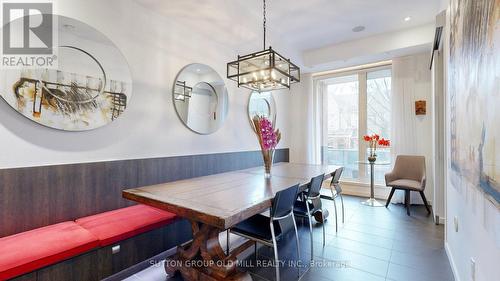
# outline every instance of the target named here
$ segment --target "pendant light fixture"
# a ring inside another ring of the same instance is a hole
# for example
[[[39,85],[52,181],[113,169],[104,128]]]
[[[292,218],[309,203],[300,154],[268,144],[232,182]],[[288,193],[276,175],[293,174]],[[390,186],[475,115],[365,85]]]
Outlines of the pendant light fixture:
[[[263,50],[243,56],[238,55],[238,60],[227,63],[227,78],[237,82],[239,87],[241,86],[255,91],[262,92],[280,89],[290,89],[290,85],[294,83],[300,82],[300,68],[289,60],[279,54],[270,46],[266,50],[266,0],[263,0]]]
[[[186,99],[191,98],[192,88],[193,87],[189,87],[186,85],[186,81],[176,81],[175,85],[174,94],[174,99],[180,101],[186,101]]]

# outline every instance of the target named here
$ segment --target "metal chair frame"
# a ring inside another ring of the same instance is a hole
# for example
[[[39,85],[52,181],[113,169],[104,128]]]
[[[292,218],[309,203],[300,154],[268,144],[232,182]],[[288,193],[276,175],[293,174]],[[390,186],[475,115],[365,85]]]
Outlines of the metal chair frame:
[[[343,167],[338,169],[333,173],[332,174],[332,180],[330,185],[330,189],[332,194],[331,198],[334,204],[335,212],[335,216],[336,232],[338,232],[338,218],[337,211],[336,198],[340,196],[342,208],[342,223],[345,223],[345,214],[344,203],[343,199],[342,192],[338,192],[336,185],[339,185],[340,188],[340,183],[338,182],[334,182],[335,176],[335,172],[336,174],[339,170],[341,174],[343,170]],[[335,193],[334,191],[335,188]]]
[[[309,204],[310,202],[314,207],[314,200],[319,200],[320,203],[321,201],[321,194],[319,191],[321,187],[319,189],[317,194],[313,196],[310,196],[311,190],[311,186],[309,186],[309,190],[307,195],[306,196],[303,192],[301,195],[302,200],[305,202],[307,213],[306,217],[305,215],[295,213],[295,215],[299,216],[300,217],[307,218],[309,222],[310,241],[311,251],[311,262],[313,262],[314,258],[313,232],[312,229],[312,213],[313,211],[317,211],[320,209],[316,207],[315,206],[313,210],[310,209]],[[325,219],[323,217],[322,221],[323,221],[322,225],[323,235],[323,247],[325,247],[326,241]],[[312,184],[314,178],[311,181]],[[321,184],[323,181],[322,179]]]
[[[243,233],[238,232],[232,229],[228,230],[227,235],[227,251],[229,254],[229,232],[233,233],[253,241],[273,248],[275,258],[275,262],[276,280],[279,281],[280,279],[279,264],[280,266],[277,244],[277,240],[275,232],[274,223],[276,221],[280,221],[289,218],[291,215],[292,219],[295,233],[297,252],[297,256],[300,261],[300,245],[297,226],[294,214],[293,207],[292,207],[291,211],[285,215],[278,217],[271,215],[269,219],[269,225],[271,233],[272,239],[271,241],[266,240],[257,238]],[[255,258],[257,258],[257,244],[255,244]],[[297,267],[298,271],[298,276],[300,279],[300,267]],[[281,235],[285,235],[283,232]]]

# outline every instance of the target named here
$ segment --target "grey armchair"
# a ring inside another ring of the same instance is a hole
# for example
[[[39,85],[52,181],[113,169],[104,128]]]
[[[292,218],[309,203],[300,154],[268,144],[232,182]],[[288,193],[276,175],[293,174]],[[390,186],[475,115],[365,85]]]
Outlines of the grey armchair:
[[[397,189],[405,191],[405,203],[407,211],[407,215],[410,215],[410,192],[413,191],[419,192],[429,214],[430,214],[430,208],[426,199],[424,192],[426,184],[426,175],[425,156],[398,155],[395,162],[393,170],[385,175],[386,186],[392,187],[389,197],[386,203],[386,208],[391,200],[394,193]]]

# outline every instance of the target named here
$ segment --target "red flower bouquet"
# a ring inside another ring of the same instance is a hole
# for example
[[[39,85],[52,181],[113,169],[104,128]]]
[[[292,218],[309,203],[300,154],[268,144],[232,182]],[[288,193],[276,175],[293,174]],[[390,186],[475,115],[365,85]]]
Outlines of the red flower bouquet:
[[[369,143],[370,153],[368,160],[374,162],[376,159],[376,152],[377,146],[381,146],[386,147],[390,146],[390,140],[382,138],[381,139],[379,135],[376,134],[372,134],[374,135],[367,135],[363,136],[364,140]]]

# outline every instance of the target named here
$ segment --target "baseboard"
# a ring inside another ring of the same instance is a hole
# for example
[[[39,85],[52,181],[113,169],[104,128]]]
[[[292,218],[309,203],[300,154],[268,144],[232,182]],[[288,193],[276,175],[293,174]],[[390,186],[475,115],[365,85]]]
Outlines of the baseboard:
[[[365,183],[357,183],[343,182],[341,183],[342,187],[343,194],[356,196],[363,197],[369,197],[370,195],[370,185]],[[390,188],[383,186],[375,185],[374,190],[374,194],[375,198],[383,200],[387,199],[390,192]]]
[[[439,217],[439,224],[444,225],[446,224],[446,219],[443,217]]]
[[[450,251],[448,242],[445,241],[444,247],[445,247],[446,254],[447,254],[454,277],[455,281],[461,281],[459,275],[458,276],[458,271],[456,265],[454,261],[453,255],[451,253],[451,249]]]
[[[121,271],[113,275],[101,280],[102,281],[119,281],[127,278],[153,265],[151,261],[160,261],[164,260],[168,257],[174,255],[176,252],[177,247],[174,247],[170,249],[157,255],[132,266]]]

